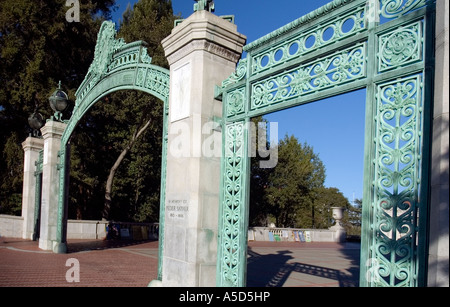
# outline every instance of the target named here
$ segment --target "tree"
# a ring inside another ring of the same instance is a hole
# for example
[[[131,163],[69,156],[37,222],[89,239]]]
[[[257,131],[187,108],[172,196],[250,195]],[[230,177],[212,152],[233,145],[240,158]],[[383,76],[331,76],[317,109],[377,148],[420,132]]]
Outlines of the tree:
[[[30,130],[27,121],[28,116],[36,109],[48,119],[52,113],[48,103],[48,99],[61,79],[64,89],[69,95],[70,99],[74,99],[74,92],[81,82],[92,60],[97,32],[103,19],[109,17],[109,11],[115,0],[100,0],[80,1],[80,22],[68,23],[65,17],[67,9],[65,1],[57,0],[1,0],[0,5],[0,85],[0,151],[5,158],[0,160],[0,203],[6,203],[14,199],[15,206],[20,206],[21,198],[11,196],[21,192],[21,183],[7,174],[18,166],[5,162],[15,160],[17,165],[20,161],[16,157],[24,154],[18,149]],[[17,150],[11,150],[14,146]]]
[[[98,219],[102,218],[125,221],[158,221],[159,211],[163,110],[163,102],[150,95],[139,91],[120,91],[108,95],[94,105],[82,119],[74,132],[72,140],[69,217],[81,219]],[[171,1],[159,0],[141,0],[132,7],[127,7],[117,35],[128,43],[142,39],[148,44],[147,51],[152,58],[152,63],[159,66],[168,67],[160,41],[169,34],[173,27],[174,18],[172,11]]]
[[[171,1],[163,0],[142,0],[135,4],[133,10],[128,6],[121,24],[119,35],[129,42],[142,40],[148,43],[148,52],[152,57],[152,63],[164,67],[169,67],[161,44],[162,39],[168,36],[172,30],[174,19]],[[158,132],[152,136],[159,139],[162,134],[162,123],[163,103],[154,97],[137,93],[131,95],[124,93],[113,94],[113,99],[131,102],[134,110],[133,114],[137,120],[128,124],[133,132],[124,138],[126,142],[123,146],[121,152],[110,170],[105,189],[105,204],[103,212],[103,218],[108,218],[112,200],[113,181],[117,170],[125,157],[134,146],[139,138],[145,134],[154,121],[152,132]],[[159,199],[155,194],[159,194],[159,182],[150,189],[153,193],[150,203],[143,201],[142,208],[138,208],[138,204],[142,201],[140,196],[145,178],[141,172],[142,168],[133,168],[131,163],[127,176],[133,176],[135,179],[132,189],[134,195],[129,200],[135,209],[135,218],[142,221],[151,216],[156,217],[153,211],[158,211]],[[159,158],[148,159],[155,162],[160,160],[161,142],[150,152],[140,152],[141,156],[134,156],[139,161],[143,161],[142,156],[146,156],[152,153]],[[152,163],[150,167],[160,170],[160,162],[156,166]],[[149,167],[141,164],[145,170]],[[159,172],[155,177],[160,178]],[[143,215],[140,211],[147,211]]]
[[[159,208],[159,187],[160,181],[155,182],[154,178],[160,178],[160,172],[154,174],[155,169],[160,171],[162,126],[163,122],[163,103],[156,98],[139,92],[117,92],[108,97],[108,103],[103,109],[110,113],[110,101],[114,102],[115,107],[112,112],[118,112],[119,116],[109,113],[115,117],[114,128],[109,125],[105,128],[115,132],[113,146],[117,157],[111,165],[105,186],[105,197],[102,218],[109,219],[112,210],[118,213],[111,216],[119,218],[124,217],[140,220],[156,219]],[[163,0],[142,0],[135,4],[132,11],[130,5],[125,11],[118,35],[128,42],[142,40],[148,43],[147,51],[152,57],[152,63],[164,67],[168,67],[161,44],[162,39],[169,35],[173,27],[174,18],[171,1]],[[120,206],[127,206],[130,210],[123,211],[123,208],[111,208],[114,195],[113,190],[119,191],[115,195]],[[143,151],[144,145],[138,140],[147,136],[147,141],[155,146],[149,151]],[[126,172],[118,173],[119,167],[125,163],[129,166]],[[142,171],[143,169],[155,176],[148,178]],[[136,149],[135,153],[126,161],[125,159],[131,152]],[[123,175],[123,179],[116,182],[116,176]],[[143,165],[143,160],[150,161],[150,165]],[[137,162],[140,166],[139,168],[133,167]],[[141,193],[147,186],[147,193]],[[100,112],[102,117],[106,112]],[[147,182],[152,182],[151,187]],[[112,142],[111,137],[107,141]],[[124,192],[124,186],[128,192]]]
[[[258,149],[256,148],[251,149],[256,153],[256,157],[251,157],[250,184],[250,197],[249,220],[249,226],[266,226],[270,224],[270,214],[269,216],[270,207],[265,198],[265,194],[266,190],[269,186],[269,176],[272,171],[270,168],[261,168],[259,163],[262,158],[260,157]],[[258,124],[263,122],[267,124],[267,120],[260,116],[251,119],[253,126],[258,128]],[[252,146],[257,146],[257,141],[259,138],[258,134],[259,130],[255,129],[251,135],[252,139],[251,142]],[[269,148],[270,144],[267,140],[266,144],[266,148]]]
[[[349,206],[346,213],[347,218],[344,222],[345,227],[348,235],[353,236],[357,236],[355,237],[361,236],[362,210],[362,199],[355,199],[354,204]]]
[[[3,158],[6,164],[7,173],[3,176],[10,179],[3,178],[0,188],[0,214],[5,214],[20,215],[21,211],[22,192],[23,160],[23,151],[20,145],[20,141],[18,138],[18,133],[13,132],[9,138],[8,138],[3,151]]]
[[[350,204],[348,200],[337,188],[331,187],[319,187],[313,191],[314,195],[314,199],[312,207],[312,228],[322,229],[326,229],[333,225],[332,220],[332,207],[344,207],[347,211],[350,206]],[[345,217],[343,221],[347,220]]]
[[[305,143],[302,146],[295,137],[286,135],[284,139],[280,140],[278,151],[278,164],[271,172],[268,177],[269,184],[265,191],[265,200],[270,207],[270,214],[275,217],[277,227],[293,227],[297,226],[306,227],[311,227],[311,219],[305,217],[305,212],[311,212],[311,207],[313,203],[313,191],[318,188],[323,186],[325,179],[325,168],[322,162],[310,146]]]

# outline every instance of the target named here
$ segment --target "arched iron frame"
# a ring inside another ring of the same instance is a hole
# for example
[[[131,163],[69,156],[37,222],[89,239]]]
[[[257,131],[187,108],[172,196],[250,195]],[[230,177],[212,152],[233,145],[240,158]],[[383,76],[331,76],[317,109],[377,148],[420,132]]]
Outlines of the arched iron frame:
[[[216,98],[223,100],[223,130],[222,174],[220,195],[217,286],[246,286],[247,230],[248,226],[249,186],[248,122],[253,117],[315,101],[366,87],[366,106],[365,153],[360,286],[424,286],[426,282],[428,232],[429,156],[434,77],[434,48],[435,2],[424,0],[335,0],[243,48],[248,54],[238,65],[236,71],[216,89]]]
[[[70,152],[70,139],[73,132],[79,122],[92,106],[96,104],[101,98],[113,92],[123,90],[138,90],[152,95],[162,100],[164,104],[161,182],[160,211],[159,244],[160,262],[162,253],[164,234],[164,216],[166,166],[167,136],[167,124],[170,78],[169,70],[151,64],[151,57],[147,54],[146,43],[139,41],[127,44],[121,39],[116,39],[115,24],[106,20],[99,30],[94,59],[84,80],[76,93],[75,108],[61,139],[59,173],[58,221],[57,228],[57,239],[55,251],[61,253],[66,252],[66,241],[68,189]],[[158,264],[158,279],[161,279],[161,264]]]

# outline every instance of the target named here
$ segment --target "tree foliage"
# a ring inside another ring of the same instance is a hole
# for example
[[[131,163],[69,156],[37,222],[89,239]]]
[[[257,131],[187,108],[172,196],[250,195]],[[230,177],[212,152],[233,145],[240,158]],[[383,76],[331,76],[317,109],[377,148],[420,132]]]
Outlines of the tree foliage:
[[[115,0],[94,0],[80,1],[80,22],[68,23],[65,17],[68,8],[63,0],[1,0],[0,5],[0,85],[0,152],[3,159],[0,159],[0,205],[5,209],[6,205],[20,208],[21,198],[16,196],[22,193],[22,176],[17,174],[22,167],[23,152],[20,145],[25,139],[30,131],[27,119],[37,108],[44,118],[49,118],[52,113],[48,103],[48,98],[61,80],[65,91],[69,94],[70,99],[74,100],[74,92],[81,82],[92,60],[97,32],[103,19],[108,17]],[[2,213],[17,214],[21,211],[6,209]],[[5,175],[15,173],[14,177]]]
[[[280,142],[278,150],[278,164],[269,176],[270,185],[267,187],[266,200],[271,207],[271,211],[276,220],[276,225],[280,227],[294,227],[297,220],[303,218],[302,212],[306,212],[311,206],[313,202],[312,195],[313,190],[323,185],[325,180],[325,168],[322,162],[314,152],[312,148],[306,144],[301,145],[294,136],[286,136]]]
[[[4,156],[0,161],[0,200],[2,213],[20,214],[23,164],[19,158],[24,156],[20,145],[31,132],[26,119],[36,108],[45,118],[49,118],[52,112],[48,104],[48,98],[55,89],[59,79],[72,102],[76,90],[83,80],[93,59],[98,30],[103,20],[109,19],[115,0],[92,0],[80,1],[80,22],[67,23],[65,16],[68,9],[65,5],[65,0],[1,0],[0,5],[0,106],[0,152]],[[119,220],[156,221],[159,215],[159,197],[163,106],[161,101],[142,92],[126,91],[111,94],[95,105],[82,119],[75,130],[71,140],[71,166],[69,200],[69,218],[86,219],[97,219],[102,217],[105,195],[105,185],[111,169],[121,152],[129,145],[129,149],[117,169],[112,186],[112,202],[109,214],[110,218]],[[148,53],[153,58],[152,64],[168,67],[160,42],[172,31],[174,17],[170,0],[141,0],[126,11],[117,34],[128,42],[142,40],[148,43]],[[145,127],[144,131],[130,144],[131,136]],[[19,173],[17,181],[4,174]],[[64,119],[71,117],[69,109]]]
[[[314,199],[311,214],[311,222],[310,224],[312,228],[323,229],[328,228],[334,224],[334,222],[332,219],[332,207],[341,207],[346,209],[345,213],[351,208],[350,204],[348,200],[337,188],[331,187],[320,187],[313,191],[314,195]]]
[[[79,197],[71,192],[72,198],[72,211],[79,218],[99,218],[134,221],[157,221],[159,216],[159,205],[163,110],[163,102],[152,96],[138,91],[122,91],[110,94],[94,106],[84,120],[73,139],[75,156],[82,156],[85,152],[96,151],[93,155],[102,161],[101,166],[93,165],[85,166],[81,164],[90,162],[79,159],[79,164],[72,166],[72,177],[84,187],[84,197]],[[140,0],[132,9],[129,5],[123,16],[118,35],[127,42],[141,40],[146,42],[148,53],[152,58],[152,63],[164,67],[168,67],[160,41],[170,34],[174,19],[171,1],[161,0]],[[98,144],[94,149],[86,148],[91,145],[83,139],[89,139]],[[91,194],[86,191],[96,191]]]
[[[261,169],[258,165],[259,157],[253,158],[251,163],[250,222],[250,226],[266,226],[273,222],[278,227],[314,228],[325,229],[333,225],[331,207],[343,207],[348,210],[343,221],[346,228],[350,228],[355,221],[348,218],[353,214],[354,208],[337,188],[324,186],[326,175],[326,169],[318,154],[314,152],[312,147],[306,143],[302,144],[293,136],[286,135],[280,142],[278,148],[278,165],[272,169]],[[259,117],[256,121],[262,121]]]

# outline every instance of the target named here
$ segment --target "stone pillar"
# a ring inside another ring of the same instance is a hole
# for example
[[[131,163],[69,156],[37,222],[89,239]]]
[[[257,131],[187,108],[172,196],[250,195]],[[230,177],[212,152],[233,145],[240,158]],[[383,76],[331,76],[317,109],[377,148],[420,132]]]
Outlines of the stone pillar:
[[[214,119],[222,116],[222,103],[214,99],[214,88],[233,73],[240,58],[246,37],[238,33],[236,25],[204,10],[196,12],[172,30],[172,34],[162,42],[170,67],[171,77],[169,111],[169,137],[168,142],[164,239],[162,267],[162,286],[216,286],[216,276],[218,221],[221,157],[221,129],[214,129]]]
[[[435,82],[432,149],[431,174],[430,230],[428,277],[428,286],[449,286],[449,74],[449,2],[446,0],[437,0],[436,19]]]
[[[24,168],[23,181],[22,204],[23,230],[22,239],[33,239],[33,235],[35,226],[35,211],[36,201],[35,197],[36,189],[36,179],[35,174],[36,168],[36,164],[35,164],[39,157],[39,152],[44,148],[44,140],[36,137],[29,137],[21,144],[24,151]]]
[[[43,136],[44,142],[43,169],[42,180],[41,216],[41,225],[40,229],[39,248],[46,250],[53,250],[53,245],[56,239],[58,211],[58,202],[59,182],[58,165],[59,161],[58,154],[61,144],[61,137],[67,124],[51,120],[46,123],[46,124],[41,130]]]

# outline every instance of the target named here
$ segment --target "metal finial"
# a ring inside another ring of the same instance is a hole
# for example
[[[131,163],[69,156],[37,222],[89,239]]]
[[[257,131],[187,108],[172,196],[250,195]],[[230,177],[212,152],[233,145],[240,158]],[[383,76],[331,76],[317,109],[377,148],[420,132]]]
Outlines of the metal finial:
[[[215,10],[214,0],[193,0],[197,2],[198,3],[194,4],[194,11],[208,10],[210,12],[214,12]]]

